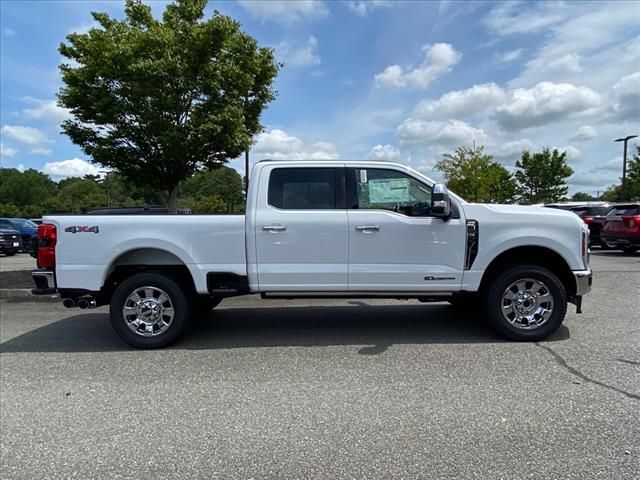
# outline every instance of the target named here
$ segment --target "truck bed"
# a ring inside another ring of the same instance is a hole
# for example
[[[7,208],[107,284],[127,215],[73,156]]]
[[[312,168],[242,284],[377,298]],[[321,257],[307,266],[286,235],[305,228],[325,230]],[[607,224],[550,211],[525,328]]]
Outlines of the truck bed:
[[[140,216],[122,215],[98,215],[92,216],[82,215],[78,216],[46,216],[43,221],[55,224],[58,229],[56,279],[58,288],[83,288],[89,290],[99,290],[108,274],[116,265],[141,263],[149,265],[150,260],[164,265],[185,264],[192,274],[198,293],[207,293],[206,275],[208,271],[227,272],[246,276],[245,215],[144,215]]]

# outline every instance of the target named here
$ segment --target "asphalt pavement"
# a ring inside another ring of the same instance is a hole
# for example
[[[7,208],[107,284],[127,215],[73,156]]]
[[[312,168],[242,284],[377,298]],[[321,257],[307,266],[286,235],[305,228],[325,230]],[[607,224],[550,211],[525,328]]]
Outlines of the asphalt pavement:
[[[476,478],[481,479],[640,479],[640,255],[626,256],[618,252],[597,252],[591,257],[595,275],[593,292],[585,297],[582,316],[571,307],[564,324],[553,337],[541,343],[517,343],[501,340],[480,319],[443,304],[422,304],[412,301],[261,301],[254,296],[227,300],[209,315],[195,320],[184,339],[173,347],[156,351],[133,350],[120,341],[110,327],[106,308],[85,311],[64,309],[60,304],[19,299],[0,301],[0,473],[3,479],[63,478],[350,479]]]
[[[28,253],[19,253],[11,256],[0,255],[0,272],[14,271],[23,270],[31,270],[36,268],[36,260]]]

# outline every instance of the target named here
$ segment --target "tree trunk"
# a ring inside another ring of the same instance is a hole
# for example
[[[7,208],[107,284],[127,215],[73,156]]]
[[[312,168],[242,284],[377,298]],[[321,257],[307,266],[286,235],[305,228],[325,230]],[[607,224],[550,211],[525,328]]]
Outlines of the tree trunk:
[[[176,214],[177,212],[177,194],[178,188],[176,185],[173,189],[168,192],[168,198],[167,202],[168,212],[170,214]]]

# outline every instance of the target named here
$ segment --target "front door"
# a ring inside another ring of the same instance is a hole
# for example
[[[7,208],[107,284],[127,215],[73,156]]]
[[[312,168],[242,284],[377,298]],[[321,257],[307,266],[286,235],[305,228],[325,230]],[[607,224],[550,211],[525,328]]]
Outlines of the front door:
[[[431,187],[403,171],[386,168],[354,168],[347,171],[349,242],[349,288],[351,292],[368,291],[390,291],[425,292],[448,291],[459,289],[462,281],[464,262],[466,229],[464,218],[452,218],[445,220],[430,215]]]
[[[265,181],[260,184],[258,207],[255,227],[257,268],[260,291],[346,291],[348,282],[348,240],[347,217],[344,200],[344,167],[291,167],[275,166],[266,172]]]

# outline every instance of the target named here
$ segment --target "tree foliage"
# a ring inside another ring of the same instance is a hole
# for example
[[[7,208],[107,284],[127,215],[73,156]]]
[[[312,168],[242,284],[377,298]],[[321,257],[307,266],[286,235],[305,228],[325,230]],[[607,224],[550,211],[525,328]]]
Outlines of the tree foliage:
[[[63,131],[96,163],[113,168],[134,184],[165,193],[171,211],[175,211],[178,184],[198,170],[211,168],[238,156],[249,147],[252,137],[263,129],[259,118],[265,106],[277,95],[271,86],[281,66],[275,61],[272,49],[260,47],[255,39],[241,31],[239,23],[217,12],[209,20],[203,20],[207,0],[177,0],[167,6],[161,20],[153,18],[150,7],[139,0],[126,0],[124,19],[118,20],[105,13],[91,13],[99,26],[84,33],[71,33],[58,50],[69,61],[60,66],[64,85],[58,95],[60,105],[69,108],[74,118],[63,123]]]
[[[453,154],[444,154],[442,160],[436,164],[435,168],[443,173],[448,188],[469,201],[478,202],[505,203],[512,201],[516,191],[516,184],[512,174],[502,165],[494,161],[492,155],[485,154],[483,146],[473,147],[458,147]]]
[[[577,192],[572,195],[571,200],[572,201],[592,201],[596,200],[596,198],[589,194],[584,192]]]
[[[47,176],[34,170],[22,171],[0,168],[0,216],[29,218],[58,213],[84,213],[93,208],[131,206],[158,205],[161,201],[157,191],[149,191],[135,185],[118,173],[110,173],[103,178],[89,175],[82,178],[74,177],[63,179],[56,183]],[[234,170],[227,167],[220,167],[209,172],[198,172],[179,185],[178,205],[191,208],[194,213],[219,213],[236,214],[244,212],[244,200],[240,175]]]
[[[612,185],[603,195],[603,199],[610,201],[619,201],[623,200],[632,201],[640,201],[640,145],[636,145],[636,153],[627,163],[627,175],[625,185],[625,191],[623,195],[622,184]]]
[[[516,169],[515,176],[518,183],[518,193],[520,203],[530,204],[560,201],[568,193],[567,178],[572,175],[573,171],[566,161],[566,152],[559,152],[556,148],[552,151],[546,146],[542,151],[532,153],[527,150],[523,150],[521,159],[516,162]]]

